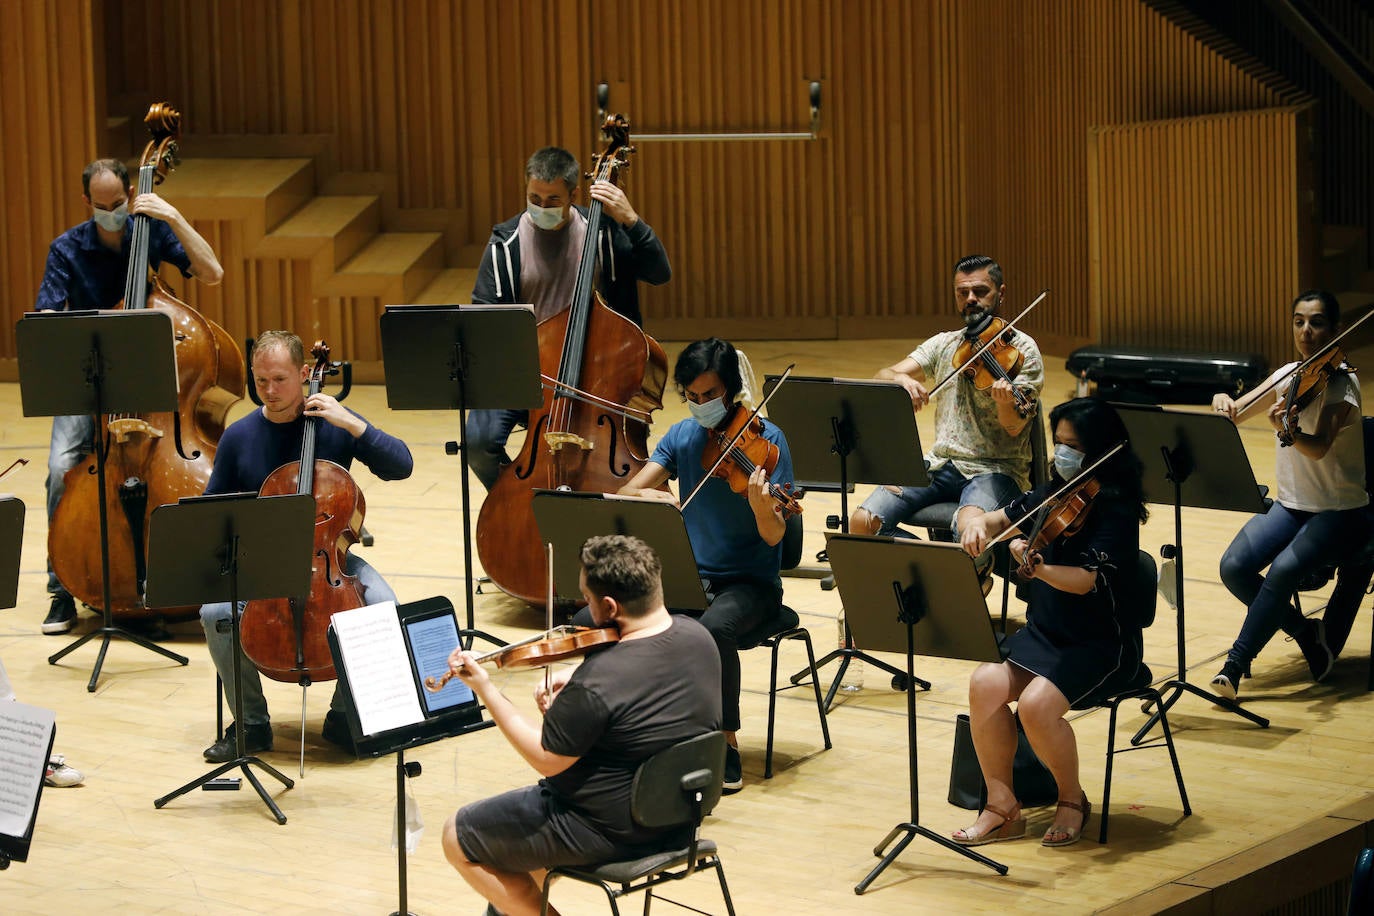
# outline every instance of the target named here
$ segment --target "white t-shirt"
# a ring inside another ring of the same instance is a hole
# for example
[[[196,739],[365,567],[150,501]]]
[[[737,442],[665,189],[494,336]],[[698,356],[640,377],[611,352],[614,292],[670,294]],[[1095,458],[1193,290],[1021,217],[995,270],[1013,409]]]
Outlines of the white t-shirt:
[[[1326,386],[1323,398],[1310,404],[1298,416],[1298,426],[1301,431],[1311,434],[1315,431],[1320,413],[1325,407],[1347,402],[1352,407],[1345,424],[1338,432],[1328,453],[1320,460],[1312,460],[1293,447],[1285,447],[1276,442],[1276,459],[1277,501],[1289,509],[1310,512],[1350,509],[1366,505],[1370,502],[1365,487],[1365,467],[1364,444],[1361,420],[1361,398],[1358,380],[1354,373],[1333,375]],[[1282,378],[1299,363],[1292,362],[1279,369],[1274,375]],[[1276,400],[1285,394],[1287,384],[1276,385]]]

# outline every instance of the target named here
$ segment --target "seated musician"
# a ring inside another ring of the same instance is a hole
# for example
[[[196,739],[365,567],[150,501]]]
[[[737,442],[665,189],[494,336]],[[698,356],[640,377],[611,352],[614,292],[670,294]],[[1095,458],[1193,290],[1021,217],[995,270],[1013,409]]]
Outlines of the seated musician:
[[[960,374],[938,392],[935,417],[936,441],[927,453],[931,482],[927,487],[886,486],[876,489],[850,517],[851,533],[894,535],[923,508],[948,501],[960,504],[951,524],[957,535],[968,517],[1000,507],[1030,486],[1031,418],[1018,413],[1012,383],[999,378],[985,391]],[[933,335],[898,363],[878,371],[874,378],[898,381],[910,394],[914,409],[919,412],[931,399],[927,392],[954,370],[953,357],[965,339],[965,328]],[[1006,290],[1000,266],[989,257],[977,255],[963,258],[954,267],[954,297],[956,309],[968,330],[1000,314]],[[1043,361],[1034,339],[1014,328],[1011,343],[1023,356],[1022,364],[1013,384],[1034,401],[1043,384]]]
[[[268,476],[280,466],[300,459],[305,418],[316,417],[326,421],[317,425],[316,459],[332,461],[348,470],[355,458],[384,481],[409,478],[413,468],[412,455],[403,441],[380,430],[327,394],[318,393],[306,398],[302,385],[310,377],[301,338],[287,331],[267,331],[258,337],[252,355],[253,380],[264,406],[228,426],[220,441],[206,495],[258,491]],[[225,602],[202,606],[200,614],[212,660],[222,679],[231,710],[236,708],[230,604]],[[246,657],[241,658],[245,749],[250,754],[272,749],[272,730],[259,672]],[[395,594],[379,574],[355,553],[349,552],[346,573],[357,578],[368,604],[395,600]],[[323,738],[352,751],[352,742],[337,685],[323,728]],[[222,738],[203,752],[209,762],[225,762],[236,757],[235,723],[229,725]]]
[[[60,310],[113,309],[123,300],[129,263],[133,213],[152,217],[149,245],[149,266],[156,270],[164,261],[177,267],[185,277],[193,277],[209,286],[220,283],[223,271],[210,246],[174,207],[155,193],[136,195],[124,163],[117,159],[100,159],[88,164],[82,172],[83,196],[92,218],[64,232],[51,243],[35,307],[39,311]],[[50,523],[65,491],[65,474],[77,466],[93,449],[93,419],[88,414],[53,418],[47,480],[47,512]],[[53,598],[41,632],[51,635],[69,632],[76,622],[75,600],[53,573],[49,562],[48,591]],[[126,628],[139,628],[140,620],[121,622]]]
[[[786,526],[777,501],[768,493],[768,484],[787,485],[793,482],[792,462],[786,439],[779,427],[761,418],[763,438],[777,446],[780,456],[770,476],[760,465],[749,478],[747,499],[733,492],[725,478],[711,477],[682,513],[710,605],[699,619],[715,639],[721,660],[721,692],[724,730],[728,741],[724,785],[728,793],[744,786],[736,732],[741,727],[739,639],[781,614],[782,589],[780,576],[781,546]],[[678,501],[692,493],[705,475],[702,458],[709,432],[725,423],[743,389],[739,355],[730,343],[713,337],[688,344],[675,363],[674,379],[693,416],[669,427],[645,465],[619,492],[623,495]],[[678,478],[679,496],[661,488],[672,476]]]
[[[587,228],[587,208],[573,204],[582,173],[576,158],[563,148],[546,147],[533,154],[525,167],[527,210],[494,227],[481,261],[472,296],[473,304],[533,304],[538,322],[567,309],[573,299]],[[666,251],[654,231],[634,210],[623,190],[611,182],[597,181],[589,185],[589,197],[602,203],[604,216],[597,245],[597,288],[613,310],[640,325],[641,321],[637,284],[639,280],[655,285],[666,283],[672,275]],[[528,410],[470,410],[466,426],[469,466],[488,491],[494,486],[502,466],[510,460],[504,447],[515,424],[526,422]]]
[[[1141,461],[1128,446],[1101,464],[1093,474],[1101,489],[1091,501],[1081,529],[1028,554],[1024,536],[1010,541],[1010,552],[1031,580],[1026,626],[1005,641],[1006,662],[981,664],[975,671],[969,685],[970,726],[987,790],[987,802],[974,824],[952,834],[955,843],[971,846],[1023,837],[1027,826],[1011,783],[1018,731],[1009,704],[1016,701],[1017,712],[1030,744],[1058,782],[1059,802],[1051,825],[1042,838],[1043,846],[1064,846],[1078,841],[1091,809],[1081,786],[1075,735],[1065,716],[1072,704],[1131,685],[1142,659],[1142,621],[1132,619],[1123,599],[1132,589],[1154,587],[1132,581],[1139,548],[1140,525],[1148,515],[1143,501]],[[1053,480],[996,511],[968,514],[960,541],[970,556],[982,555],[989,540],[1013,526],[1034,527],[1027,515],[1048,496],[1128,436],[1120,417],[1104,400],[1083,397],[1057,406],[1049,417],[1055,443]]]
[[[629,858],[656,852],[675,837],[635,824],[630,811],[632,780],[640,764],[665,748],[720,727],[720,700],[714,684],[718,660],[710,635],[694,620],[669,614],[663,603],[660,558],[642,541],[633,537],[591,537],[581,549],[581,589],[594,623],[617,628],[619,641],[594,650],[576,669],[562,668],[546,688],[542,680],[534,696],[544,719],[541,727],[525,718],[492,682],[473,654],[459,649],[449,659],[453,671],[472,688],[510,743],[541,777],[538,783],[464,806],[445,823],[442,839],[445,856],[469,885],[492,904],[487,911],[513,915],[539,913],[543,873],[551,867]]]
[[[1369,530],[1359,381],[1353,372],[1337,372],[1329,376],[1324,391],[1296,415],[1291,446],[1276,445],[1276,495],[1269,510],[1248,520],[1221,558],[1220,575],[1228,590],[1248,608],[1243,625],[1212,685],[1216,693],[1233,700],[1249,665],[1280,628],[1298,643],[1315,681],[1323,680],[1332,668],[1335,647],[1343,646],[1351,627],[1359,598],[1349,586],[1333,597],[1325,619],[1307,620],[1294,607],[1291,599],[1304,573],[1319,567],[1334,565],[1365,544]],[[1291,323],[1295,348],[1304,361],[1332,339],[1340,329],[1340,305],[1329,291],[1312,290],[1301,293],[1291,305]],[[1298,363],[1288,363],[1272,375],[1273,387],[1261,386],[1238,401],[1223,393],[1214,396],[1213,407],[1237,421],[1263,411],[1276,433],[1284,431],[1286,380]]]

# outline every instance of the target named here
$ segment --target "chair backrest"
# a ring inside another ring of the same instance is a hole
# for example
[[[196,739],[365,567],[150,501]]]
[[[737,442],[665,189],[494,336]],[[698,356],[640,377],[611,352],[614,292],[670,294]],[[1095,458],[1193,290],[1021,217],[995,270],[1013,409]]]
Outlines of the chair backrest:
[[[1154,558],[1146,551],[1138,550],[1134,568],[1128,571],[1116,591],[1116,597],[1123,607],[1123,617],[1144,629],[1153,624],[1156,615],[1159,575]]]
[[[804,530],[801,515],[794,515],[786,519],[786,529],[781,544],[782,548],[780,565],[782,570],[788,570],[796,568],[799,564],[802,556]]]
[[[689,824],[699,825],[700,819],[713,809],[721,797],[725,752],[725,737],[723,732],[715,731],[679,743],[656,754],[641,765],[634,778],[632,789],[631,810],[635,821],[645,827],[658,828]]]
[[[1374,417],[1362,417],[1362,430],[1364,446],[1366,483],[1366,491],[1374,497]]]
[[[1032,452],[1030,470],[1030,481],[1033,488],[1039,486],[1049,481],[1049,451],[1047,441],[1045,422],[1044,406],[1042,401],[1036,401],[1036,409],[1032,419],[1031,440]]]

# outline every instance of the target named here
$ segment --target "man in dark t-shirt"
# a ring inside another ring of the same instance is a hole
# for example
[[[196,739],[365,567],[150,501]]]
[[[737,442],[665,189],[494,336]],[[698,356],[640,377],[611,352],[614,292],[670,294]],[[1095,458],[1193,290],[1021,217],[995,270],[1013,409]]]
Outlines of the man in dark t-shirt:
[[[669,614],[663,603],[660,560],[644,542],[632,537],[608,536],[589,539],[581,551],[581,589],[597,625],[615,625],[620,641],[593,652],[576,669],[564,669],[536,690],[536,702],[545,715],[542,729],[525,718],[497,688],[472,653],[457,649],[449,659],[453,671],[472,688],[516,750],[543,778],[536,784],[464,806],[444,824],[444,853],[463,878],[501,913],[538,912],[542,886],[533,873],[553,867],[632,857],[657,851],[670,837],[635,823],[629,810],[634,773],[645,760],[670,746],[720,728],[719,659],[712,636],[693,619]]]

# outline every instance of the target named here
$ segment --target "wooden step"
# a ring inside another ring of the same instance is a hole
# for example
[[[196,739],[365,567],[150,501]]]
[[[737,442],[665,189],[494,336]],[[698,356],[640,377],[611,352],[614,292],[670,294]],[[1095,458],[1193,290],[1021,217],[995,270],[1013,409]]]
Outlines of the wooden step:
[[[472,293],[478,271],[474,268],[450,268],[441,271],[436,278],[421,291],[411,304],[466,304],[472,301]]]
[[[376,236],[380,228],[381,205],[376,196],[322,196],[313,198],[265,236],[252,250],[253,256],[266,260],[308,260],[311,264],[312,281],[317,284],[323,283]]]
[[[442,235],[436,232],[422,233],[387,232],[377,235],[320,287],[320,295],[345,297],[376,296],[385,304],[408,303],[438,275],[443,268]]]
[[[315,192],[314,160],[305,158],[273,159],[251,159],[189,158],[184,160],[158,191],[189,219],[216,220],[241,220],[244,227],[243,243],[251,250],[263,237],[306,203]]]

